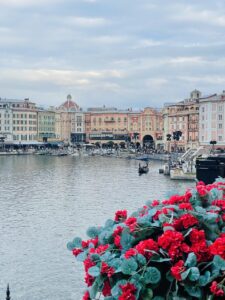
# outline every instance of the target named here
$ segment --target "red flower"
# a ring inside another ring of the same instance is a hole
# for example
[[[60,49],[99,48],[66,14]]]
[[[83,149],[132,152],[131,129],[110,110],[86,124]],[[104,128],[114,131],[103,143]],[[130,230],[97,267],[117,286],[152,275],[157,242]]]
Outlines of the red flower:
[[[120,235],[122,233],[123,229],[123,227],[119,226],[114,230],[113,235],[114,238],[116,235]]]
[[[147,240],[146,240],[139,242],[140,243],[136,245],[135,248],[136,249],[138,253],[143,255],[148,259],[150,259],[154,254],[155,251],[156,253],[159,249],[158,245],[153,239],[149,239]]]
[[[115,235],[114,242],[115,246],[120,249],[122,249],[121,242],[120,244],[121,238],[118,234],[116,237]]]
[[[199,223],[197,219],[193,216],[189,214],[185,214],[183,215],[179,218],[173,222],[173,225],[176,230],[182,230],[183,228],[186,229],[198,224]]]
[[[131,217],[127,219],[125,223],[130,229],[131,232],[135,231],[135,230],[137,226],[137,219],[135,217]]]
[[[111,288],[109,280],[106,280],[104,283],[104,285],[102,291],[103,296],[106,297],[111,296]]]
[[[181,273],[185,271],[187,269],[184,266],[184,262],[183,260],[179,260],[172,268],[171,266],[171,273],[174,278],[179,281],[181,281],[182,280]]]
[[[130,248],[132,249],[127,250],[125,254],[124,255],[125,258],[127,259],[131,258],[131,257],[136,255],[137,253],[137,252],[134,248]]]
[[[121,222],[127,219],[127,210],[120,210],[115,213],[115,219],[113,219],[117,222]]]
[[[77,256],[84,251],[80,250],[82,249],[76,249],[78,248],[74,249],[73,248],[72,252],[74,256]]]
[[[94,282],[95,278],[87,273],[85,275],[85,283],[86,283],[88,287],[92,286],[92,285]]]
[[[83,300],[91,300],[89,292],[90,291],[86,291],[82,299]]]
[[[95,253],[100,255],[106,252],[106,251],[109,247],[109,244],[105,244],[107,245],[100,245],[96,248],[91,248],[89,251],[90,254],[94,254]]]
[[[115,273],[115,269],[114,268],[109,266],[107,263],[103,262],[101,268],[101,274],[107,274],[108,278],[109,278]]]
[[[184,240],[184,239],[183,235],[179,232],[170,230],[168,230],[158,238],[158,245],[164,249],[168,251],[169,257],[173,260],[176,258],[180,257],[182,254],[181,246]]]
[[[179,209],[192,210],[193,210],[193,208],[191,204],[189,203],[183,203],[179,204]]]
[[[153,202],[151,204],[152,207],[158,206],[160,203],[158,200],[153,200]]]
[[[215,255],[220,255],[224,260],[225,258],[225,237],[220,237],[215,240],[215,242],[211,245],[210,246],[210,252]]]
[[[216,281],[213,281],[210,287],[210,291],[216,296],[221,297],[225,296],[225,294],[223,290],[221,289]]]
[[[83,263],[84,264],[85,272],[87,272],[89,268],[93,267],[94,265],[95,267],[95,263],[89,258],[86,258]]]
[[[202,185],[198,185],[196,188],[198,193],[200,196],[201,197],[202,197],[206,196],[208,192],[206,188],[204,188],[206,187]]]
[[[130,283],[125,284],[127,285],[121,285],[120,287],[122,291],[122,295],[120,296],[119,296],[118,300],[136,300],[136,299],[135,295],[134,295],[136,291],[136,287],[132,284]]]

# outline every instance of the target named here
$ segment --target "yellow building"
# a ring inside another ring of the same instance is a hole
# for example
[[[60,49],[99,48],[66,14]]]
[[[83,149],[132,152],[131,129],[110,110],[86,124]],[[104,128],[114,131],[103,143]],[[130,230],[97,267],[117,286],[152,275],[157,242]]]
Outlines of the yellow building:
[[[38,140],[41,141],[47,142],[48,141],[53,141],[56,139],[56,135],[55,116],[55,112],[50,110],[38,110]]]

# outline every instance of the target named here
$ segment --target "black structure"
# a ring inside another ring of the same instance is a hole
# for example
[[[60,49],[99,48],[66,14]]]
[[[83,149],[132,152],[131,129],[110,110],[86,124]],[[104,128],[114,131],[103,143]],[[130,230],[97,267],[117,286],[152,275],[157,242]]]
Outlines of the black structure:
[[[225,176],[225,156],[219,155],[221,156],[210,156],[206,158],[198,158],[196,161],[196,177],[199,181],[203,181],[204,183],[209,184],[213,183],[216,179],[216,178],[220,177],[224,178]]]
[[[7,285],[6,296],[6,300],[10,300],[11,299],[10,294],[9,284]]]

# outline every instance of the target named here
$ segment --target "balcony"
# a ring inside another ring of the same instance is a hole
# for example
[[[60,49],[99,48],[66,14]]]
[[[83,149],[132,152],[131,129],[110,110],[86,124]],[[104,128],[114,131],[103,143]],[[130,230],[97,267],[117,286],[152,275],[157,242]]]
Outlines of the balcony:
[[[109,118],[111,119],[104,119],[104,122],[109,123],[114,123],[115,121],[115,119],[113,118]]]

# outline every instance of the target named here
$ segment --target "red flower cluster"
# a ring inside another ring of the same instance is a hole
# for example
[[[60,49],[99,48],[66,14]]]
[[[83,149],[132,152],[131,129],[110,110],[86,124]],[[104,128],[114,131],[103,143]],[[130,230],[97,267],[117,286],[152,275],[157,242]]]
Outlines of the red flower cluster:
[[[103,289],[102,292],[103,296],[106,297],[111,296],[111,288],[109,280],[106,280],[104,283]]]
[[[206,242],[204,230],[198,230],[194,228],[193,228],[190,234],[190,241],[192,245],[191,246],[190,250],[195,253],[198,262],[202,262],[211,260],[212,256],[210,252],[209,248]]]
[[[125,223],[130,229],[131,232],[135,231],[137,226],[137,218],[133,217],[131,217],[127,219]]]
[[[125,284],[127,285],[121,285],[120,287],[122,291],[122,295],[120,296],[119,296],[118,300],[136,300],[135,294],[136,290],[136,288],[133,284],[129,283]]]
[[[122,222],[127,219],[127,210],[120,210],[115,213],[115,219],[113,219],[117,222]]]
[[[158,253],[159,248],[157,243],[152,239],[148,239],[143,241],[142,241],[138,243],[135,247],[135,248],[139,254],[141,254],[147,258],[148,259],[150,259],[157,251]]]
[[[222,235],[222,237],[217,238],[215,242],[211,245],[210,246],[210,251],[213,255],[217,255],[221,256],[225,261],[225,236]]]
[[[169,257],[173,260],[182,256],[182,251],[187,251],[190,249],[189,248],[184,242],[184,238],[182,234],[182,233],[176,231],[168,230],[158,238],[158,245],[164,249],[167,250]]]
[[[137,254],[137,250],[133,248],[132,248],[128,250],[127,250],[125,254],[124,255],[125,258],[128,259],[136,255]]]
[[[181,218],[176,219],[173,223],[174,228],[177,230],[187,229],[193,226],[198,224],[198,220],[193,216],[190,214],[185,214],[180,217]]]
[[[221,289],[216,281],[213,281],[210,287],[211,292],[216,296],[219,297],[224,297],[225,295],[224,291],[222,290],[224,289]]]
[[[88,291],[86,291],[82,299],[83,300],[91,300],[90,295]]]
[[[115,269],[114,268],[109,266],[107,263],[103,262],[101,268],[101,274],[106,274],[109,279],[115,272]]]
[[[182,280],[181,273],[185,271],[187,269],[184,266],[184,262],[183,260],[179,260],[172,268],[171,266],[171,273],[174,278],[179,281],[181,281]]]
[[[121,243],[120,242],[121,238],[120,236],[123,230],[123,227],[119,226],[118,226],[113,233],[114,241],[115,246],[119,249],[122,249]]]

